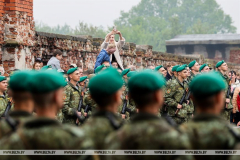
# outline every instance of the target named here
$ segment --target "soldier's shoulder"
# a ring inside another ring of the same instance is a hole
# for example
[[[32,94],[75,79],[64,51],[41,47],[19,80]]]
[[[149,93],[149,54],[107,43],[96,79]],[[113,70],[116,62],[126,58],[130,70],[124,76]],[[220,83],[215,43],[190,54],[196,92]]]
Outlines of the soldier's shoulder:
[[[71,85],[69,84],[68,84],[64,87],[65,91],[72,91],[73,89]]]
[[[69,134],[75,137],[84,137],[84,132],[79,128],[74,126],[68,125],[64,125],[64,124],[58,129],[60,129],[68,133],[71,133]]]

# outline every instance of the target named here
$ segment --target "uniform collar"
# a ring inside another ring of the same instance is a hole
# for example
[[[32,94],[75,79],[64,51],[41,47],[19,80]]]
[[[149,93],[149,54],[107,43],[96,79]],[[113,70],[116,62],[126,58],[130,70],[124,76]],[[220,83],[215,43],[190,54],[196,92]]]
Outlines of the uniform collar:
[[[156,115],[148,113],[142,112],[136,114],[132,117],[131,122],[135,122],[145,120],[157,120],[160,118],[156,116]]]
[[[44,127],[47,126],[57,126],[55,125],[59,126],[61,125],[57,120],[45,117],[35,117],[30,120],[26,121],[26,123],[24,123],[23,128],[33,129],[38,128]]]
[[[77,83],[75,87],[71,82],[68,82],[69,85],[74,89],[78,91],[79,91],[79,87]],[[76,86],[77,86],[77,87],[76,88]]]
[[[221,117],[213,114],[196,114],[193,118],[192,120],[196,122],[201,121],[209,121],[213,120],[224,121]]]
[[[176,78],[177,82],[184,88],[184,80],[183,83],[180,82],[178,78]]]
[[[24,117],[29,117],[33,115],[28,112],[20,110],[16,110],[18,111],[13,111],[9,112],[9,116],[13,118]]]

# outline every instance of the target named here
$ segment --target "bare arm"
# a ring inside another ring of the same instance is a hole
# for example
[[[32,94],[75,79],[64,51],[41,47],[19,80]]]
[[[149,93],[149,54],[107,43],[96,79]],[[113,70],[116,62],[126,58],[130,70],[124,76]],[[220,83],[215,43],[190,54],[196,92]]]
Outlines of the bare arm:
[[[233,107],[233,113],[236,113],[237,109],[238,105],[237,107],[237,97],[239,93],[240,87],[237,87],[234,92],[232,101]]]

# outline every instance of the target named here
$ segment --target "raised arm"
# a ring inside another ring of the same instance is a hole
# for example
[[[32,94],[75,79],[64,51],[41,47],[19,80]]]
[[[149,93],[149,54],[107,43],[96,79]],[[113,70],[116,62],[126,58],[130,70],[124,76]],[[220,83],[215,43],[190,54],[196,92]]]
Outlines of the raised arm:
[[[119,31],[118,31],[115,33],[119,35],[119,41],[117,42],[117,46],[119,50],[122,48],[125,43],[125,41],[124,37],[123,37],[121,32]]]
[[[101,51],[103,49],[107,49],[109,42],[110,36],[115,33],[112,31],[111,32],[107,34],[104,41],[101,46]]]

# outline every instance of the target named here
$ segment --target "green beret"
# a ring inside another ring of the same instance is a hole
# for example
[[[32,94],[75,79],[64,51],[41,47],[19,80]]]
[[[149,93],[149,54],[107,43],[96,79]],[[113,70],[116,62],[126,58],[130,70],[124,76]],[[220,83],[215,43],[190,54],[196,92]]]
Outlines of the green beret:
[[[90,78],[89,85],[89,90],[91,95],[96,96],[107,96],[116,93],[123,85],[123,81],[121,76],[116,69],[112,68],[108,68],[98,74],[91,79]]]
[[[186,64],[181,65],[185,67],[185,68],[189,66]]]
[[[136,74],[136,71],[131,71],[127,73],[127,77],[129,77],[129,78]]]
[[[130,68],[128,69],[124,69],[121,74],[121,76],[123,76],[129,72],[130,72]]]
[[[189,68],[193,67],[195,65],[196,61],[195,59],[194,61],[193,61],[188,64]]]
[[[32,77],[30,81],[30,86],[32,94],[33,93],[40,93],[40,94],[44,93],[48,93],[52,91],[54,91],[65,86],[66,86],[65,77],[64,79],[63,75],[55,70],[49,70],[45,71],[35,72]]]
[[[158,66],[153,70],[157,71],[164,66],[161,65],[159,66]]]
[[[81,82],[87,79],[87,76],[82,76],[84,77],[80,77],[80,81],[78,82]]]
[[[216,68],[220,67],[224,62],[225,64],[225,61],[223,60],[221,61],[220,61],[216,64]]]
[[[181,65],[183,66],[178,67],[176,71],[176,72],[180,72],[186,69],[186,65]]]
[[[47,66],[43,66],[41,70],[46,70],[52,68],[52,66],[50,65],[45,65]]]
[[[0,76],[0,82],[6,80],[7,80],[5,76]]]
[[[68,76],[70,74],[71,74],[77,70],[78,70],[77,66],[76,68],[72,68],[67,71]]]
[[[97,67],[95,70],[95,72],[96,74],[102,70],[105,66],[103,63],[102,65]]]
[[[204,68],[205,67],[209,65],[206,64],[204,64],[200,66],[199,72],[201,72]]]
[[[176,71],[177,69],[180,65],[175,65],[177,66],[172,67],[172,72]]]
[[[152,92],[162,88],[165,84],[165,80],[162,75],[157,72],[151,72],[144,70],[144,71],[136,73],[129,81],[128,84],[129,91],[132,93],[148,92]]]
[[[219,92],[220,91],[225,90],[227,86],[226,85],[224,81],[224,80],[221,75],[215,72],[211,72],[207,73],[203,73],[194,77],[190,84],[190,89],[193,95],[197,97],[205,97],[213,95]]]
[[[30,91],[30,81],[32,78],[32,74],[33,76],[34,71],[18,71],[20,72],[15,72],[11,77],[9,81],[9,88],[13,90],[14,91]]]

